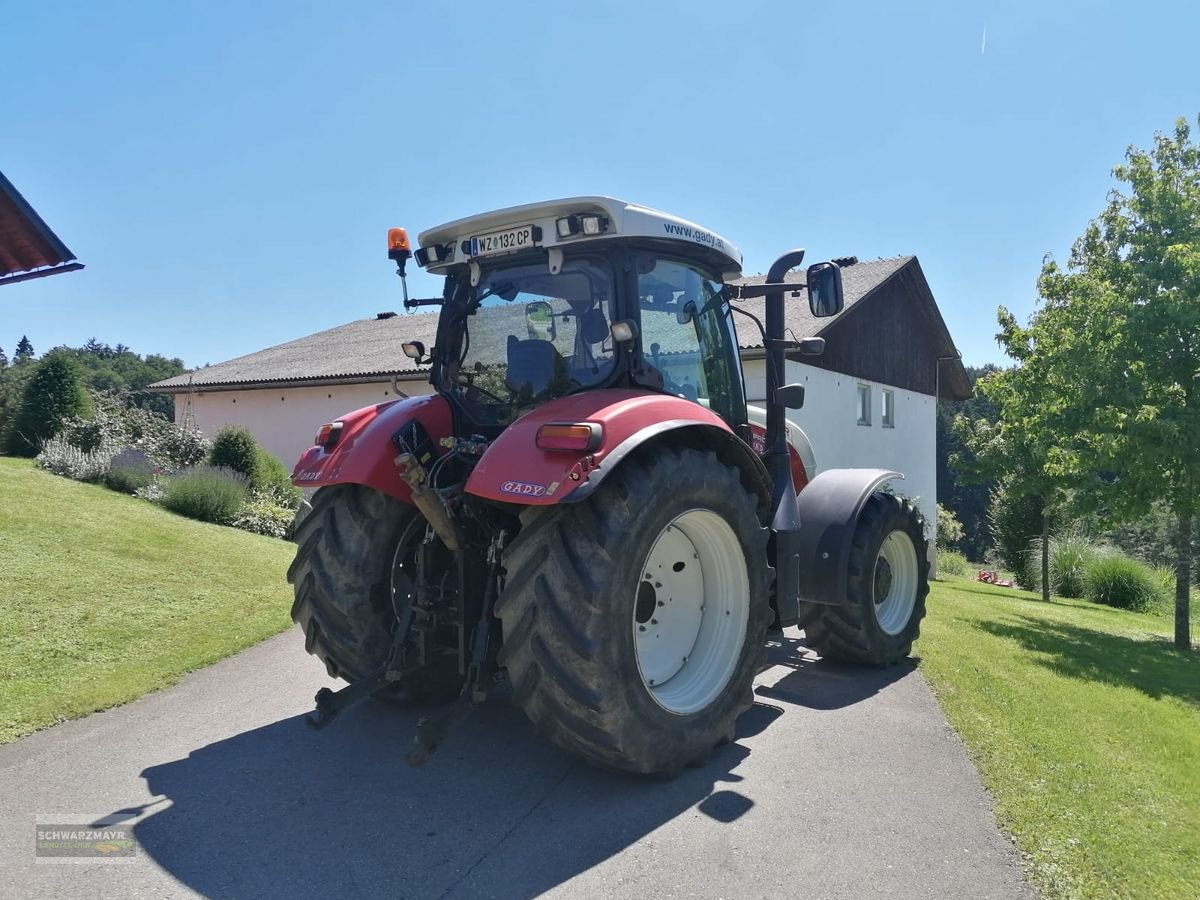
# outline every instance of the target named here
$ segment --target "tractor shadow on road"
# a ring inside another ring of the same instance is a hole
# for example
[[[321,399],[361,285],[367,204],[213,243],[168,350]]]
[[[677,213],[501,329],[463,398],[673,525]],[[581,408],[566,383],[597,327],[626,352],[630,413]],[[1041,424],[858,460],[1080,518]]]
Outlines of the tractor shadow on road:
[[[785,702],[817,710],[835,710],[861,702],[875,695],[885,688],[912,673],[917,668],[917,660],[905,659],[895,665],[876,669],[846,664],[821,658],[807,648],[802,639],[786,635],[773,638],[768,647],[768,664],[773,670],[781,667],[792,670],[771,684],[760,683],[755,692],[760,698]],[[769,681],[775,675],[769,670],[760,677],[760,682]]]
[[[160,798],[133,828],[142,851],[180,882],[209,897],[383,896],[404,897],[482,896],[533,897],[638,844],[637,859],[659,852],[653,832],[680,816],[701,816],[718,828],[738,820],[755,805],[736,770],[751,751],[746,744],[786,714],[782,708],[760,701],[739,720],[736,742],[718,749],[706,766],[690,769],[671,781],[617,776],[581,764],[539,738],[523,715],[498,697],[459,725],[423,768],[405,765],[420,712],[369,702],[346,712],[329,729],[315,734],[298,715],[201,747],[183,758],[144,770],[150,792]],[[881,672],[845,668],[804,656],[800,642],[785,639],[771,649],[771,663],[793,670],[759,694],[818,709],[835,709],[865,698],[909,671],[898,667]],[[759,681],[777,676],[772,668]]]
[[[150,791],[164,799],[134,829],[141,849],[182,884],[209,897],[353,897],[536,896],[634,845],[663,824],[691,810],[720,824],[736,821],[754,804],[738,791],[735,770],[750,751],[738,742],[719,748],[706,766],[689,769],[671,781],[627,777],[595,770],[560,752],[536,735],[523,715],[500,699],[479,709],[452,733],[426,766],[414,769],[405,763],[419,713],[370,703],[344,713],[331,728],[315,734],[296,716],[199,748],[184,758],[144,770]]]

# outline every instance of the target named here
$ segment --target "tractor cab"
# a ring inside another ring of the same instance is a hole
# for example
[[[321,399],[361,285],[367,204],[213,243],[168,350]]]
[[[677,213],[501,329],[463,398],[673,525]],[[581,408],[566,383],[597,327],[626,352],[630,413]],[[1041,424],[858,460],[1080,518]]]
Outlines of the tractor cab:
[[[411,301],[411,305],[438,302],[443,308],[435,347],[430,357],[431,381],[453,403],[468,429],[488,431],[508,425],[525,411],[556,398],[599,388],[643,388],[678,396],[709,408],[731,425],[743,425],[746,415],[735,333],[723,292],[725,281],[741,274],[741,253],[726,239],[697,225],[662,212],[604,197],[583,197],[515,207],[452,222],[421,233],[415,259],[424,269],[447,276],[440,301]]]

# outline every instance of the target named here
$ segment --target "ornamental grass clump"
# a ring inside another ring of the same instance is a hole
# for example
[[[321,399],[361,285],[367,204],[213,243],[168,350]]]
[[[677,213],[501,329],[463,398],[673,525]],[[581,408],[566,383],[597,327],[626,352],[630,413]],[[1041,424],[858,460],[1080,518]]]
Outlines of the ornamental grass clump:
[[[1087,565],[1084,578],[1084,597],[1091,602],[1134,611],[1144,611],[1162,601],[1163,585],[1151,567],[1135,559],[1114,552],[1095,556]]]
[[[196,519],[217,524],[231,524],[250,496],[249,482],[244,476],[227,468],[204,466],[197,466],[166,479],[163,488],[162,505],[179,514]]]
[[[1085,593],[1086,573],[1089,565],[1099,556],[1104,554],[1106,550],[1095,546],[1085,538],[1075,535],[1069,535],[1052,541],[1050,549],[1049,564],[1051,587],[1055,595],[1067,598],[1082,598]]]

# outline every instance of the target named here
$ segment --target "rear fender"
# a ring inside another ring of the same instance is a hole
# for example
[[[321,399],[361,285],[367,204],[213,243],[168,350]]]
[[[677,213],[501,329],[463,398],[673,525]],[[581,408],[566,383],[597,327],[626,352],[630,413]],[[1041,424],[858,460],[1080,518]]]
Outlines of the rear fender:
[[[661,393],[629,389],[607,389],[576,394],[546,403],[521,417],[490,445],[466,483],[466,492],[490,500],[534,506],[580,501],[590,496],[625,457],[638,448],[671,432],[694,429],[688,443],[715,448],[721,457],[740,466],[761,498],[768,482],[762,463],[718,415],[694,402]],[[565,423],[598,423],[602,429],[601,445],[593,452],[542,450],[536,446],[536,435],[542,424]]]
[[[797,508],[800,524],[795,546],[799,561],[799,601],[826,605],[839,605],[845,602],[847,586],[847,571],[851,542],[859,516],[869,497],[884,483],[893,479],[903,479],[903,475],[893,471],[878,469],[830,469],[816,476],[797,497]]]
[[[413,420],[420,421],[428,432],[437,453],[439,439],[453,434],[451,409],[444,397],[433,395],[394,401],[363,408],[337,418],[343,425],[337,444],[329,451],[319,446],[310,447],[300,458],[292,473],[292,482],[303,489],[342,483],[356,483],[373,487],[406,503],[411,502],[411,489],[399,476],[393,460],[398,452],[391,438],[403,425]]]

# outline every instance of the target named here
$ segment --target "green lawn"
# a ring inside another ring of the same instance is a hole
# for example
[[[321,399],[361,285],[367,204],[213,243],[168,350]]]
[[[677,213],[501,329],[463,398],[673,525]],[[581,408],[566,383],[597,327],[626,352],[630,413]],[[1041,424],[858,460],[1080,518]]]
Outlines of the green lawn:
[[[119,704],[176,681],[184,673],[223,658],[289,626],[290,591],[284,575],[295,549],[290,543],[182,518],[144,501],[46,473],[26,461],[0,458],[0,743],[62,720]]]
[[[964,740],[996,800],[998,816],[1024,854],[1032,882],[1044,897],[1185,897],[1200,893],[1200,654],[1181,655],[1170,646],[1171,620],[1167,617],[1130,613],[1068,599],[1044,604],[1038,595],[966,582],[934,584],[917,654],[948,718]]]

